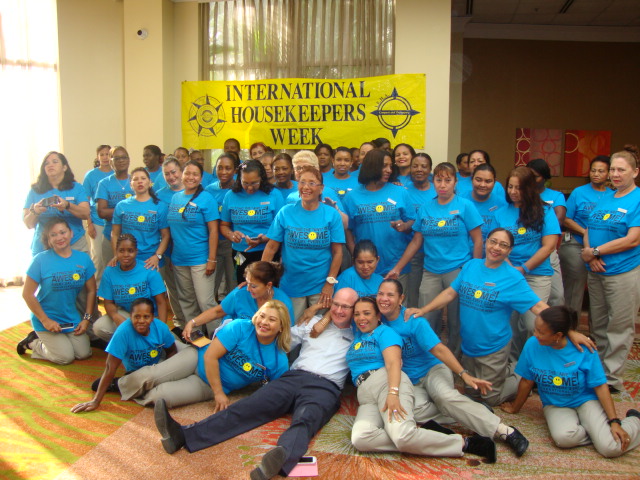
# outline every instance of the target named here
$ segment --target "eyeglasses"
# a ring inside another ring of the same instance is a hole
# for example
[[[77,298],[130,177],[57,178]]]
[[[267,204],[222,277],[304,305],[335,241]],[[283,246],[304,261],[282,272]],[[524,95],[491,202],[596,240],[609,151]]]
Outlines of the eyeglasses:
[[[332,302],[332,307],[333,305],[336,309],[341,310],[339,309],[348,310],[353,309],[353,306],[343,304],[339,304],[335,302]]]
[[[495,247],[495,246],[499,246],[501,249],[506,250],[512,247],[511,246],[511,245],[505,242],[500,242],[496,239],[495,238],[491,238],[486,241],[491,245]]]
[[[261,182],[259,181],[255,181],[257,182],[241,182],[241,184],[243,188],[250,187],[259,187]]]
[[[121,156],[117,157],[115,157],[111,158],[115,161],[122,160],[127,160],[130,158],[127,156]]]
[[[320,183],[314,182],[299,181],[298,184],[303,187],[309,186],[308,187],[314,188],[321,185]]]

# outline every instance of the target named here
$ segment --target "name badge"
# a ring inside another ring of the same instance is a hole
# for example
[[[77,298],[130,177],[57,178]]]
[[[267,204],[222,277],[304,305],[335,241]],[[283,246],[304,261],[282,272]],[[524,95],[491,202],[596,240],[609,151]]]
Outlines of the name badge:
[[[455,215],[460,213],[459,210],[455,210],[448,212],[452,215]]]
[[[264,201],[266,202],[261,202],[260,205],[269,205],[270,203],[270,201]]]
[[[197,207],[197,205],[195,203],[190,201],[189,204],[190,206]]]
[[[65,197],[66,202],[67,201],[71,201],[75,200],[75,197]]]
[[[567,367],[569,367],[575,365],[576,363],[577,362],[574,361],[564,364],[565,369]]]
[[[619,208],[617,209],[619,213],[620,212],[626,214],[627,212],[627,210],[622,208]]]
[[[490,212],[492,212],[498,209],[498,208],[497,204],[496,206],[494,206],[490,208],[489,209]]]
[[[390,198],[389,198],[386,200],[390,203],[395,206],[397,203],[397,202]]]
[[[549,200],[547,201],[544,202],[548,204],[551,205],[555,202],[552,200]]]
[[[491,282],[485,282],[485,286],[495,287],[496,285],[495,283]]]

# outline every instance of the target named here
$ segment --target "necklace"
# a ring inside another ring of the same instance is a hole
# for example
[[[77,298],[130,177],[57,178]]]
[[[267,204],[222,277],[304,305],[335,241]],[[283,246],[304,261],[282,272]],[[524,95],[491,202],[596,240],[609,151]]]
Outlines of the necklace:
[[[117,181],[121,187],[121,188],[123,192],[126,188],[129,178],[128,174],[124,186],[122,183],[117,177],[117,176],[114,175],[114,177]]]

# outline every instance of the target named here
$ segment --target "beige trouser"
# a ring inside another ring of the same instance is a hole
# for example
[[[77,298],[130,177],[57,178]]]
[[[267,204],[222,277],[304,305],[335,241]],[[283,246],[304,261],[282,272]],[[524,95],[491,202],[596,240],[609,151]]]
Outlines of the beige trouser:
[[[157,364],[143,367],[122,377],[118,383],[122,400],[134,399],[138,403],[145,406],[154,404],[159,399],[164,399],[170,408],[199,402],[211,399],[213,395],[210,387],[198,377],[196,373],[198,364],[198,350],[192,346],[187,346],[171,357]]]
[[[515,397],[520,377],[513,372],[514,364],[509,361],[511,346],[511,341],[507,345],[500,350],[489,355],[476,357],[463,356],[462,363],[472,376],[492,382],[492,390],[485,395],[480,394],[478,391],[465,387],[466,393],[473,398],[480,399],[493,407],[507,401],[511,400]]]
[[[294,322],[303,314],[304,310],[310,306],[315,305],[319,301],[321,293],[316,294],[304,297],[292,297],[291,299],[294,311],[294,319],[291,321]]]
[[[442,421],[436,418],[423,415],[431,410],[435,406],[437,411],[481,435],[492,439],[500,422],[500,418],[492,413],[483,405],[472,400],[468,397],[459,393],[455,387],[451,370],[445,364],[438,364],[431,368],[427,374],[414,387],[415,402],[414,417],[418,423],[424,423],[431,419]],[[444,421],[441,423],[454,423]]]
[[[424,253],[422,249],[420,249],[411,260],[410,267],[411,269],[407,281],[407,287],[405,292],[406,296],[405,305],[408,308],[418,308],[425,305],[419,304],[419,291],[422,280],[424,259]]]
[[[110,341],[117,327],[115,323],[109,315],[105,314],[96,320],[93,325],[93,332],[95,336],[105,341],[106,343]],[[130,313],[125,310],[118,308],[118,313],[126,319],[130,318]]]
[[[388,412],[381,411],[385,405],[389,390],[386,368],[380,368],[358,387],[357,396],[360,405],[354,422],[351,439],[353,446],[360,451],[396,451],[420,455],[459,457],[463,455],[463,437],[457,434],[448,435],[430,430],[418,428],[413,415],[414,397],[412,384],[404,372],[401,375],[399,400],[406,413],[405,419],[400,421],[388,421]]]
[[[92,354],[89,337],[86,333],[81,335],[75,335],[72,333],[54,333],[47,331],[37,332],[38,339],[31,343],[32,353],[31,357],[34,359],[44,359],[56,364],[66,365],[71,363],[76,359],[81,360],[89,358]]]
[[[96,274],[95,274],[97,286],[99,288],[101,280],[106,264],[107,260],[104,259],[102,255],[103,248],[101,243],[108,241],[105,237],[103,232],[105,226],[93,224],[96,232],[96,238],[92,238],[88,236],[90,247],[90,255],[96,269]]]
[[[550,262],[554,272],[551,278],[551,289],[548,301],[549,306],[556,306],[565,305],[565,297],[563,281],[559,256],[555,249],[550,256]]]
[[[228,239],[221,237],[219,240],[216,259],[217,260],[215,274],[215,291],[218,299],[222,299],[237,286],[237,282],[232,250],[232,244]]]
[[[188,322],[206,310],[216,305],[214,294],[215,278],[214,274],[206,276],[206,264],[191,266],[178,266],[174,264],[173,269],[180,304],[184,317],[185,322]]]
[[[551,405],[545,406],[543,410],[550,433],[556,445],[561,448],[569,448],[593,443],[597,451],[606,458],[618,457],[624,453],[612,435],[607,420],[607,416],[598,400],[590,400],[576,408],[558,407]],[[640,444],[640,420],[636,417],[628,417],[622,420],[622,427],[629,435],[631,440],[627,451],[634,449]]]
[[[521,352],[527,340],[533,333],[535,320],[536,316],[528,309],[524,314],[514,311],[511,316],[511,324],[513,335],[510,358],[511,362],[515,364],[519,358]],[[533,275],[527,274],[525,278],[529,286],[542,302],[548,302],[551,291],[552,276],[547,276]]]
[[[160,269],[160,273],[164,281],[166,287],[170,305],[174,315],[173,324],[180,328],[184,328],[185,322],[184,315],[180,306],[178,294],[173,271],[173,265],[170,257],[164,257],[165,262],[164,266]]]
[[[593,328],[591,332],[598,347],[598,353],[603,364],[608,384],[620,390],[625,390],[622,382],[627,358],[634,340],[634,324],[640,304],[640,266],[628,272],[615,275],[603,275],[589,272],[588,281],[590,300],[590,310]]]
[[[569,241],[564,241],[560,247],[559,254],[564,287],[565,299],[565,304],[580,314],[582,307],[584,294],[587,281],[587,275],[588,271],[584,262],[581,257],[581,253],[583,246],[572,237]]]

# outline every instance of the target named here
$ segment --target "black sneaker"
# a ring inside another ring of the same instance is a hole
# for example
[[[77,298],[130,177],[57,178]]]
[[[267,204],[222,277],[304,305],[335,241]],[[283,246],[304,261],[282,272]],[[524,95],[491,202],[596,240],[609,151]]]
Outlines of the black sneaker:
[[[106,392],[119,393],[120,393],[118,382],[120,378],[121,377],[114,377],[108,386]],[[94,392],[97,391],[100,382],[102,377],[99,377],[92,383],[91,388]]]
[[[466,438],[463,452],[480,456],[486,458],[487,463],[496,463],[496,449],[495,442],[489,438],[475,434],[475,435]]]
[[[513,432],[505,437],[505,441],[509,446],[515,453],[517,457],[521,457],[526,451],[529,445],[529,442],[523,434],[516,428],[512,426],[509,428],[513,428]]]
[[[161,442],[163,447],[167,453],[171,454],[182,448],[185,444],[185,439],[181,425],[172,418],[169,413],[164,399],[160,399],[155,403],[154,412],[155,425],[162,436]]]
[[[37,339],[38,337],[35,331],[31,331],[25,338],[18,343],[16,348],[18,355],[24,355],[29,347],[29,344],[33,341]]]
[[[451,435],[456,433],[452,430],[448,428],[443,426],[437,422],[433,420],[430,420],[424,424],[419,428],[421,428],[434,431],[448,435]]]
[[[282,446],[277,446],[266,453],[263,457],[260,465],[250,472],[250,476],[251,480],[268,480],[277,475],[280,471],[286,459],[286,450]]]
[[[617,388],[609,384],[608,386],[609,390],[609,391],[612,395],[615,394],[619,394],[620,392],[621,391]]]
[[[109,343],[104,340],[99,338],[95,338],[97,339],[90,340],[90,346],[104,351],[107,347]]]

